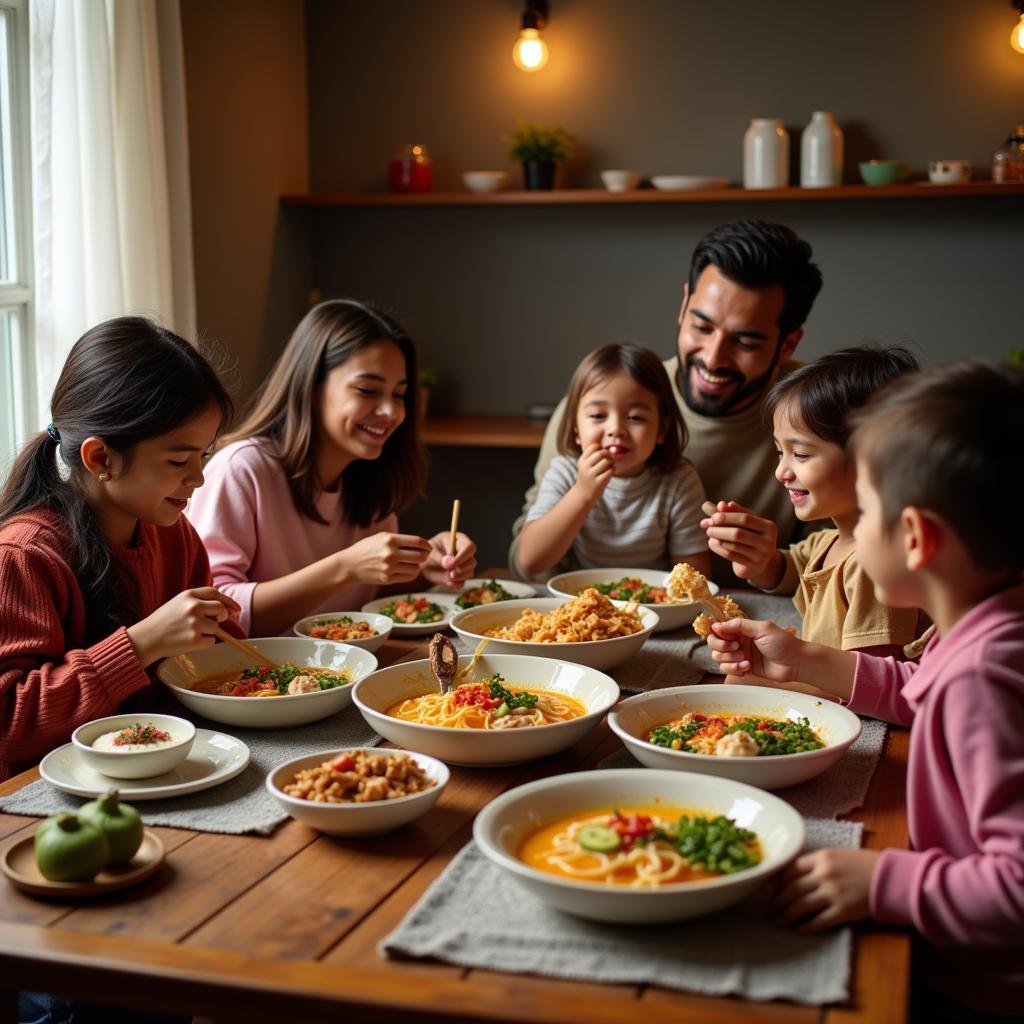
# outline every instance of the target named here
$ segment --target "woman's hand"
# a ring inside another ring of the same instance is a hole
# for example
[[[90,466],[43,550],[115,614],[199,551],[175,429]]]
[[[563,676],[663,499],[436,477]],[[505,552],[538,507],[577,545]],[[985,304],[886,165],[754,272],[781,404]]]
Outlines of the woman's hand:
[[[231,615],[240,612],[239,606],[230,598],[213,587],[199,587],[182,592],[158,608],[152,613],[126,630],[142,664],[146,667],[161,658],[187,653],[213,645],[219,624]]]
[[[806,644],[771,622],[745,619],[731,619],[726,621],[716,621],[711,624],[712,632],[706,639],[714,660],[730,675],[741,676],[748,674],[777,682],[794,682],[798,680],[801,657]]]
[[[600,444],[595,442],[584,449],[578,461],[578,475],[573,487],[588,505],[592,505],[600,498],[614,474],[614,464]]]
[[[423,575],[432,583],[458,589],[463,581],[473,576],[477,566],[475,543],[463,533],[456,533],[456,555],[451,553],[451,531],[445,531],[436,535],[429,540],[430,550],[429,556],[423,567]]]
[[[781,924],[799,923],[799,931],[818,932],[850,922],[862,920],[870,916],[869,901],[871,878],[881,852],[876,850],[835,848],[817,850],[800,856],[776,878],[773,907]]]
[[[778,532],[775,523],[732,501],[719,501],[714,512],[699,523],[707,532],[709,549],[714,553],[731,561],[733,571],[737,577],[747,580],[764,589],[770,589],[780,582],[784,573],[784,563],[777,548]],[[710,508],[711,503],[706,503],[705,508]]]
[[[405,583],[418,578],[427,560],[431,555],[431,544],[421,537],[385,532],[380,532],[364,538],[335,554],[341,566],[343,582],[356,581],[378,585]]]

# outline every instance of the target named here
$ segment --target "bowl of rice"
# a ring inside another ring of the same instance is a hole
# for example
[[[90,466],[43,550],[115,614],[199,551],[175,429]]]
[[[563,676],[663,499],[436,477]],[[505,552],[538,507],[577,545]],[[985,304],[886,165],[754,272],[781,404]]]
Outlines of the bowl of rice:
[[[658,614],[649,608],[630,606],[625,602],[614,602],[591,589],[567,601],[553,598],[506,601],[499,604],[466,610],[453,617],[451,627],[472,650],[483,640],[488,640],[488,654],[522,654],[558,659],[603,670],[619,666],[637,653],[658,625]]]

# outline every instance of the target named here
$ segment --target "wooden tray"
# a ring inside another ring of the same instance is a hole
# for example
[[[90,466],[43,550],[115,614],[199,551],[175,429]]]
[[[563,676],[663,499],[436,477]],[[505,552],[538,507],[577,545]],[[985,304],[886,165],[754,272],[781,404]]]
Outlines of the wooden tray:
[[[37,869],[34,850],[34,834],[13,841],[0,850],[0,869],[16,887],[29,894],[56,898],[98,896],[137,884],[155,873],[164,860],[164,847],[157,835],[145,828],[142,845],[128,864],[102,871],[92,880],[87,882],[56,882],[45,879]]]

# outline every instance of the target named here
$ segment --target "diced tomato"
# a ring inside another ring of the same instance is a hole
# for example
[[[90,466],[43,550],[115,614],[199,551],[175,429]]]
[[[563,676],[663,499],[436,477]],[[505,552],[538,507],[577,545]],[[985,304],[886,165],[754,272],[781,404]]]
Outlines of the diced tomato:
[[[338,771],[349,771],[355,765],[355,758],[350,754],[344,754],[335,759],[331,764],[331,769]]]
[[[691,718],[694,721],[706,722],[708,720],[707,716],[700,713],[692,713]]]
[[[414,606],[418,611],[423,609],[427,607],[428,602],[425,598],[421,597],[415,601]]]

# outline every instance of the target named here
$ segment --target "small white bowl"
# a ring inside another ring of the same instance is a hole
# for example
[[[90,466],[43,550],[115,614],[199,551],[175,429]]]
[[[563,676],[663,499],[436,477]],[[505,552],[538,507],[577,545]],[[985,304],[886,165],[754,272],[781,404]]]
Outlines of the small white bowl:
[[[805,694],[767,687],[717,684],[702,684],[651,691],[625,700],[609,715],[609,725],[634,757],[649,768],[704,773],[772,790],[794,785],[815,777],[836,763],[861,733],[862,724],[858,716],[842,705]],[[826,746],[818,750],[784,755],[745,757],[727,757],[678,751],[652,744],[644,738],[653,728],[690,711],[712,714],[757,714],[772,718],[793,720],[805,717]]]
[[[230,645],[220,642],[212,647],[161,661],[157,671],[158,677],[185,707],[215,722],[251,728],[286,728],[322,719],[337,713],[351,704],[352,685],[343,686],[311,693],[263,698],[223,696],[197,692],[189,687],[197,678],[244,668],[256,663]],[[302,637],[251,638],[249,642],[275,663],[290,662],[297,665],[335,670],[349,669],[355,682],[371,673],[378,664],[373,654],[347,644]]]
[[[500,639],[485,636],[485,631],[492,628],[509,625],[517,620],[523,611],[530,609],[544,615],[566,604],[565,599],[541,598],[502,602],[463,611],[453,617],[450,626],[472,649],[483,639],[489,640],[487,650],[489,654],[529,655],[572,662],[597,669],[608,669],[620,665],[638,652],[648,637],[657,628],[659,617],[650,607],[640,606],[637,612],[645,628],[632,635],[601,640],[565,643],[548,643]],[[621,608],[626,602],[613,602]]]
[[[391,633],[394,622],[389,617],[378,614],[350,611],[321,612],[304,618],[294,624],[293,631],[296,636],[309,638],[309,631],[320,621],[346,616],[354,622],[368,622],[376,634],[368,638],[342,641],[336,641],[370,652],[377,650],[388,638]]]
[[[503,189],[507,182],[508,174],[504,171],[467,171],[462,174],[463,183],[471,191],[477,193],[487,193]]]
[[[373,614],[383,614],[382,609],[400,599],[408,597],[414,599],[423,598],[443,609],[442,618],[434,622],[424,623],[408,623],[392,620],[392,633],[395,638],[431,634],[443,631],[448,628],[451,618],[458,610],[455,604],[455,593],[446,589],[426,592],[402,592],[379,598],[369,602],[362,607],[363,612]]]
[[[683,191],[713,189],[720,189],[728,186],[728,179],[724,177],[693,175],[660,175],[651,177],[652,185],[657,189],[665,191]]]
[[[509,684],[559,691],[583,703],[588,713],[580,718],[548,725],[498,730],[457,729],[409,722],[386,715],[386,709],[404,699],[437,690],[438,685],[430,671],[428,660],[405,662],[378,671],[357,683],[352,698],[370,727],[386,739],[409,749],[424,752],[452,764],[467,765],[518,764],[566,749],[591,730],[619,698],[619,687],[609,676],[585,666],[539,657],[493,654],[489,651],[479,658],[469,681],[477,682],[499,672]],[[460,669],[470,663],[470,656],[459,658]]]
[[[72,733],[71,742],[85,763],[96,772],[115,779],[137,779],[155,777],[170,771],[186,759],[192,747],[196,732],[195,724],[185,719],[165,714],[135,713],[111,716],[91,721],[80,726]],[[135,751],[119,750],[98,750],[91,745],[103,734],[122,730],[137,724],[149,724],[176,737],[177,742],[171,745]]]
[[[745,898],[795,857],[804,843],[804,821],[790,805],[767,792],[730,780],[695,774],[637,769],[617,769],[580,772],[541,779],[508,791],[486,805],[474,821],[473,837],[484,854],[532,893],[562,911],[585,918],[617,924],[654,923],[679,920],[713,912]],[[518,859],[517,852],[524,838],[539,827],[569,815],[619,806],[649,806],[655,804],[684,807],[710,815],[724,814],[758,835],[764,856],[761,862],[750,869],[706,880],[640,888],[574,880],[534,869]]]
[[[657,587],[665,585],[668,574],[662,570],[610,567],[578,570],[557,575],[548,580],[547,588],[553,595],[565,598],[574,598],[581,591],[597,583],[614,583],[626,577],[638,578],[648,586]],[[700,604],[663,604],[645,603],[640,606],[652,610],[657,614],[659,621],[653,632],[657,633],[671,631],[690,624],[704,610]],[[718,585],[708,580],[708,585],[713,595],[719,592]]]
[[[404,750],[387,748],[344,748],[300,757],[278,766],[266,778],[266,790],[291,817],[324,833],[342,836],[371,836],[390,831],[413,821],[434,807],[450,777],[448,769],[442,762],[430,757]],[[290,782],[298,772],[315,767],[346,752],[354,753],[358,749],[390,758],[402,755],[411,756],[436,784],[428,790],[395,799],[362,803],[324,803],[307,801],[285,794],[282,787]]]
[[[615,170],[604,170],[600,172],[601,179],[606,189],[610,192],[622,192],[637,189],[643,177],[642,172],[630,170]]]

